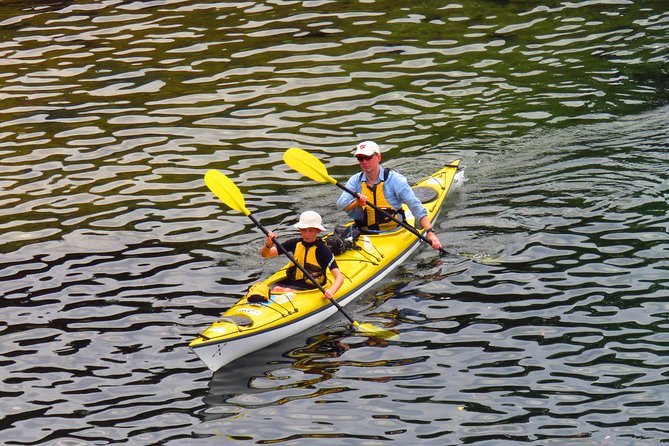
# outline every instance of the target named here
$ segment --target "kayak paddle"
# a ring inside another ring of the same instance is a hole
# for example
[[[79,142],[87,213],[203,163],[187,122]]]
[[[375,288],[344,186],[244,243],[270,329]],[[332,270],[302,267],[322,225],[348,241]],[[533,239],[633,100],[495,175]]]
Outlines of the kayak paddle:
[[[298,148],[288,148],[283,156],[284,162],[296,171],[318,182],[333,184],[352,195],[353,197],[357,197],[357,193],[339,183],[329,175],[326,168],[320,160],[310,153]],[[396,223],[406,229],[431,246],[430,240],[416,229],[405,222],[396,218],[374,204],[368,201],[367,205],[371,207]],[[448,253],[443,247],[439,250],[442,255],[448,255]]]
[[[220,172],[212,169],[206,172],[204,179],[207,186],[222,202],[232,209],[240,212],[249,217],[254,224],[266,235],[270,232],[256,219],[246,207],[244,198],[238,187],[227,176]],[[329,299],[332,304],[358,329],[383,338],[397,337],[396,333],[381,329],[370,323],[366,323],[360,324],[351,317],[335,299]],[[301,264],[297,262],[293,255],[288,251],[275,239],[274,244],[280,252],[290,259],[293,264],[302,271],[305,277],[315,284],[322,293],[326,291]]]

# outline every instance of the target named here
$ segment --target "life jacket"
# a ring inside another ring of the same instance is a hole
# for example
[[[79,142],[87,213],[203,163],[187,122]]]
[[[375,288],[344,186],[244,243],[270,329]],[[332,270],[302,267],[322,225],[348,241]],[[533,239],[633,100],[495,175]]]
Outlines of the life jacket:
[[[391,168],[384,168],[384,179],[370,188],[364,178],[364,172],[361,172],[361,180],[362,185],[361,192],[367,199],[371,203],[383,210],[390,215],[400,220],[404,220],[404,213],[402,209],[398,210],[392,207],[388,202],[384,194],[384,184],[391,172]],[[356,226],[364,230],[383,231],[391,230],[397,228],[398,224],[372,207],[366,205],[364,217],[362,221],[356,221]]]
[[[304,245],[303,241],[297,242],[294,253],[294,257],[311,275],[315,279],[322,285],[325,285],[327,278],[324,271],[318,263],[316,256],[317,248],[324,242],[318,238],[312,246],[308,247]],[[293,265],[287,269],[287,276],[290,281],[304,281],[306,284],[315,286],[304,274],[300,269]]]

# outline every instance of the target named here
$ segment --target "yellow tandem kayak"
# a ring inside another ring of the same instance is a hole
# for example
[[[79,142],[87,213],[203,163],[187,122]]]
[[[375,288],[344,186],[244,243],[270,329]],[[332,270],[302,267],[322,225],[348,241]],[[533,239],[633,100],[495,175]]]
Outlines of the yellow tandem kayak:
[[[300,333],[334,315],[338,310],[318,289],[296,291],[273,286],[285,277],[285,271],[290,263],[262,282],[272,291],[268,302],[253,303],[243,297],[188,345],[210,370],[215,371],[234,360],[284,339]],[[421,239],[401,226],[399,229],[378,234],[363,234],[356,240],[354,248],[335,256],[339,267],[345,279],[336,296],[336,301],[342,308],[380,281],[406,259],[419,246]],[[414,189],[427,211],[430,219],[433,224],[449,192],[459,187],[463,179],[458,160],[415,184]],[[405,205],[406,223],[413,226],[416,220]],[[330,287],[332,278],[328,273],[328,282],[324,287]]]

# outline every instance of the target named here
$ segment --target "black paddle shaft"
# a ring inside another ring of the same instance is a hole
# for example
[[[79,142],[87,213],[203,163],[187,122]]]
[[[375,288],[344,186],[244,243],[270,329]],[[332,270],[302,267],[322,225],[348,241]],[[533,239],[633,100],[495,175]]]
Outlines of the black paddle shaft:
[[[326,291],[316,280],[294,257],[290,252],[285,249],[281,243],[274,239],[273,241],[278,250],[288,258],[305,276],[309,280],[316,285],[316,286],[324,295]],[[330,301],[351,323],[355,324],[355,322],[349,314],[333,299],[329,299]],[[265,235],[269,236],[269,231],[251,214],[247,215],[253,222]]]

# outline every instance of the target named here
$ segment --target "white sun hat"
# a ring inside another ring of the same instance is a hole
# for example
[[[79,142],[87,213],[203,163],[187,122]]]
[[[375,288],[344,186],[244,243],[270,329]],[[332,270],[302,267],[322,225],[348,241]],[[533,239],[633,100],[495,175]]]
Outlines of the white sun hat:
[[[299,222],[293,226],[299,229],[315,228],[323,231],[327,230],[322,226],[322,218],[317,212],[311,211],[304,211],[300,216]]]
[[[361,155],[366,156],[370,156],[374,154],[380,154],[380,148],[375,142],[371,141],[363,141],[357,145],[354,155],[355,156]]]

